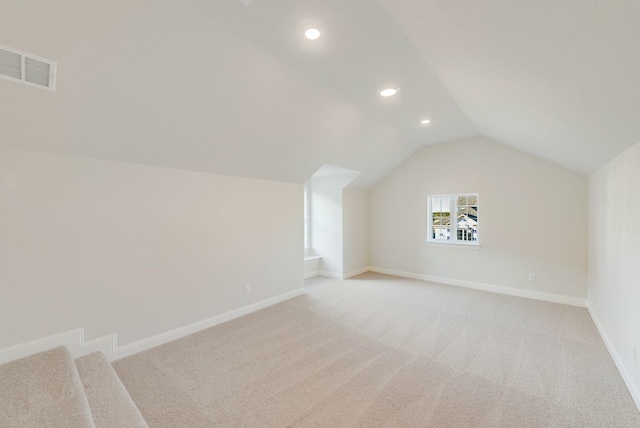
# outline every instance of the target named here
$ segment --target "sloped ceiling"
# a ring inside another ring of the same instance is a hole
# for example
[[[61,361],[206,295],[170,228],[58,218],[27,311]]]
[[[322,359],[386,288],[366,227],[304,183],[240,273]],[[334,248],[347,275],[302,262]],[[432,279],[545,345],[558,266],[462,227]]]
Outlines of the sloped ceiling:
[[[131,0],[124,2],[91,2],[76,0],[4,0],[0,23],[0,43],[58,61],[57,91],[52,93],[0,79],[2,146],[297,183],[305,182],[321,165],[328,164],[363,172],[353,184],[368,188],[423,146],[482,134],[587,174],[640,138],[640,51],[638,21],[640,2],[557,1],[359,0],[254,0],[247,6],[239,0]],[[310,24],[321,28],[324,36],[314,43],[301,36]],[[385,86],[401,88],[394,99],[379,98],[376,91]],[[433,121],[427,127],[418,123],[424,117]]]
[[[445,86],[480,134],[550,160],[582,173],[590,173],[636,142],[640,141],[640,0],[482,0],[381,0]]]

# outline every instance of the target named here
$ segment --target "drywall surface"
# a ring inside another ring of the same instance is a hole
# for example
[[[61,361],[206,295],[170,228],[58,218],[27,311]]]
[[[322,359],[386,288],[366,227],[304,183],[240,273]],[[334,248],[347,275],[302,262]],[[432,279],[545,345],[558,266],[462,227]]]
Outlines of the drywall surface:
[[[311,242],[313,254],[322,257],[320,264],[320,270],[336,274],[343,274],[343,228],[342,209],[344,181],[344,175],[331,176],[314,177],[310,178],[311,205]]]
[[[589,247],[588,294],[589,305],[617,354],[617,363],[622,365],[621,371],[627,382],[631,381],[635,387],[636,401],[640,404],[640,325],[640,282],[638,274],[640,265],[640,232],[636,220],[640,211],[640,142],[603,167],[589,177]],[[637,362],[634,357],[634,347],[637,347]]]
[[[370,265],[383,268],[445,278],[581,298],[586,297],[587,223],[587,177],[489,139],[475,138],[424,148],[370,190]],[[479,192],[479,222],[480,248],[427,243],[427,196],[431,195]],[[535,273],[537,281],[529,281],[529,273]]]
[[[357,189],[345,189],[343,192],[343,268],[344,274],[349,274],[368,267],[368,224],[369,220],[368,199],[368,191]]]
[[[391,21],[373,32],[352,29],[356,24],[364,28],[379,21],[372,15],[362,16],[363,6],[383,14],[382,8],[367,0],[341,2],[338,7],[322,7],[358,37],[340,37],[340,50],[330,41],[324,54],[302,36],[300,12],[316,8],[307,2],[254,2],[248,7],[238,0],[164,0],[154,1],[2,0],[0,18],[1,44],[59,62],[56,92],[37,90],[0,78],[0,115],[3,119],[1,147],[31,150],[302,184],[321,164],[332,162],[364,172],[357,181],[363,189],[371,186],[419,148],[414,134],[420,130],[401,130],[394,124],[405,115],[388,115],[363,77],[364,73],[380,74],[366,59],[355,69],[354,55],[385,63],[385,71],[398,70],[396,59],[410,60],[412,81],[419,87],[420,106],[448,118],[426,137],[431,143],[476,133],[427,66]],[[373,34],[388,40],[390,30],[396,34],[384,51],[393,53],[393,61],[361,46],[370,42]],[[279,53],[267,48],[266,43],[282,49]],[[344,14],[361,18],[355,22]],[[357,100],[348,94],[361,94]],[[404,80],[409,78],[402,66]]]
[[[320,268],[322,272],[339,276],[344,273],[344,235],[343,220],[344,214],[343,199],[343,191],[348,184],[358,177],[358,172],[349,173],[333,174],[326,175],[322,174],[314,175],[309,182],[310,193],[311,229],[311,253],[317,256],[321,256]]]
[[[121,345],[223,313],[303,286],[303,264],[301,260],[303,244],[302,185],[297,185],[122,163],[0,148],[0,348],[83,326],[87,340],[116,332]],[[244,295],[244,285],[251,285],[251,294]]]

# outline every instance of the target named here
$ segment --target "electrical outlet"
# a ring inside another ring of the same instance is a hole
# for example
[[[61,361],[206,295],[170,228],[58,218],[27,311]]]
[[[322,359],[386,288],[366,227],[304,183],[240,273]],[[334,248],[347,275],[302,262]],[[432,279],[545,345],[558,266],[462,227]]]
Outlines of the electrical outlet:
[[[250,285],[249,287],[248,285],[244,287],[244,294],[246,295],[250,294],[251,290],[250,289]]]
[[[384,256],[380,256],[379,259],[380,262],[384,262],[385,258]]]
[[[529,280],[532,281],[536,281],[536,273],[529,273]]]
[[[633,355],[634,363],[638,364],[638,345],[634,346]]]

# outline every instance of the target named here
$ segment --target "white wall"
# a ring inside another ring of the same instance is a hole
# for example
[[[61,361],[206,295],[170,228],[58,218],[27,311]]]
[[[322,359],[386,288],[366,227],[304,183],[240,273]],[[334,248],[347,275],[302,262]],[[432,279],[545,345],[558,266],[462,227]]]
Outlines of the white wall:
[[[368,191],[360,189],[345,189],[343,192],[343,274],[348,275],[369,266],[368,255],[369,212],[368,203]]]
[[[85,326],[86,340],[117,332],[121,345],[241,307],[303,286],[303,244],[302,185],[297,185],[23,151],[0,149],[0,348],[71,329]],[[252,293],[246,297],[243,293],[243,285],[251,285]]]
[[[322,257],[319,268],[323,271],[342,275],[343,265],[343,229],[342,208],[343,176],[324,176],[322,177],[312,177],[310,181],[311,203],[311,239],[312,253]]]
[[[339,173],[331,175],[314,175],[309,182],[311,198],[311,251],[313,255],[321,256],[320,271],[338,276],[342,275],[345,271],[344,255],[345,251],[344,222],[344,188],[360,174],[355,172],[353,173]],[[365,252],[361,248],[355,249],[354,244],[348,245],[347,250],[351,253],[358,251]],[[347,228],[351,229],[351,217],[347,215],[349,222]],[[357,202],[352,203],[349,197],[349,206],[358,205]]]
[[[589,247],[588,300],[592,311],[613,348],[613,354],[626,381],[631,383],[630,388],[635,395],[636,401],[640,407],[640,278],[639,274],[640,260],[640,230],[637,225],[640,212],[640,142],[589,177]],[[638,362],[634,361],[634,347],[638,348]]]
[[[424,148],[375,186],[370,193],[370,263],[374,266],[406,272],[578,298],[586,298],[587,198],[587,177],[570,171],[554,164],[488,139],[476,138]],[[426,224],[427,194],[478,192],[480,196],[479,212],[481,248],[476,250],[450,245],[426,244],[427,233]],[[529,272],[537,273],[537,282],[527,280]]]
[[[311,277],[319,274],[321,259],[319,258],[305,256],[304,271],[305,278]]]
[[[370,114],[379,102],[376,96],[354,100],[351,79],[339,69],[329,72],[334,62],[326,56],[321,64],[311,59],[310,44],[296,36],[299,12],[313,6],[299,2],[255,2],[248,8],[237,0],[142,1],[2,0],[0,12],[0,43],[58,61],[57,92],[38,90],[0,79],[0,100],[0,115],[3,119],[1,146],[34,150],[301,184],[322,164],[334,162],[361,171],[360,185],[369,186],[387,174],[418,148],[413,138],[389,125],[397,119]],[[441,95],[432,99],[433,107],[448,118],[429,138],[436,140],[472,132],[466,119],[427,68],[420,76],[420,84]],[[283,51],[272,56],[264,46],[274,41]],[[345,79],[346,93],[324,79]],[[333,11],[344,19],[345,8],[353,13],[359,8],[351,4]],[[258,28],[271,25],[278,26],[266,38]],[[268,20],[257,11],[273,16],[275,20]],[[310,75],[298,67],[306,63]],[[349,72],[358,77],[362,74],[349,67]],[[370,51],[357,48],[358,55]],[[260,22],[248,23],[259,16]]]

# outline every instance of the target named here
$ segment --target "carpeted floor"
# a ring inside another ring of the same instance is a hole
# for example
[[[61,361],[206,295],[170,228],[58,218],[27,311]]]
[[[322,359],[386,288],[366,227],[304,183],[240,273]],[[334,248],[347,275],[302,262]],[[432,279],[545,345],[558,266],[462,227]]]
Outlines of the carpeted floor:
[[[71,355],[66,347],[60,347],[0,365],[0,428],[31,428],[36,427],[59,428],[96,428],[77,368]]]
[[[640,416],[586,309],[579,308],[382,275],[369,273],[344,281],[321,278],[308,279],[308,294],[247,316],[114,363],[115,368],[150,427],[471,427],[640,427]]]
[[[91,411],[91,415],[96,428],[149,428],[109,362],[101,351],[78,358],[75,362]]]

